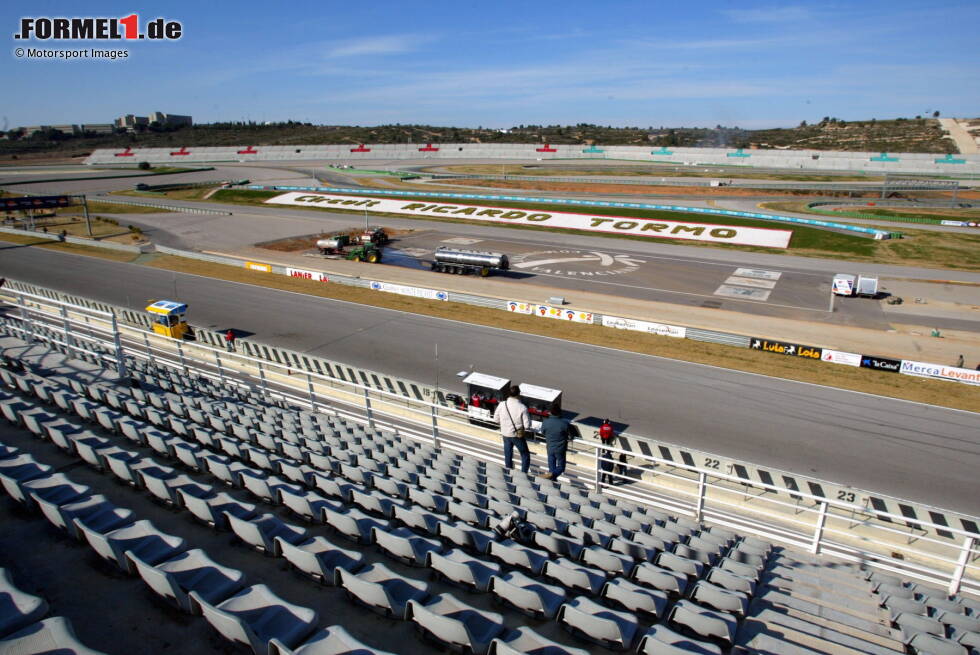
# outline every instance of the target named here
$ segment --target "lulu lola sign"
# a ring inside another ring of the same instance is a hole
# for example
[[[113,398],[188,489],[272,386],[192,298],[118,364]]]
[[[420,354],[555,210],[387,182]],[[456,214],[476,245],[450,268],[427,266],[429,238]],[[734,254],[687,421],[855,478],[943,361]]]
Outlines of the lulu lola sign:
[[[434,203],[295,192],[289,192],[270,199],[266,203],[305,206],[332,207],[388,213],[438,217],[526,225],[538,225],[544,227],[628,235],[781,248],[787,248],[792,232],[788,230],[635,218],[559,212],[548,212],[469,205]]]
[[[750,346],[753,349],[760,350],[777,354],[820,360],[822,353],[822,349],[817,347],[758,338],[752,338]]]

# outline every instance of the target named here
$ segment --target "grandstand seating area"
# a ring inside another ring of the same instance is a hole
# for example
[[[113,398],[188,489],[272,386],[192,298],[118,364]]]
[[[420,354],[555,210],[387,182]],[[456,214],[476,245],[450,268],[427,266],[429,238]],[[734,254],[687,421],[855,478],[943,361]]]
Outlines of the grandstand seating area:
[[[128,652],[124,639],[89,626],[87,648],[60,614],[54,598],[88,595],[87,580],[151,618],[144,634],[184,635],[179,653],[225,652],[228,647],[270,655],[454,651],[484,654],[635,651],[641,653],[916,653],[964,655],[980,654],[980,602],[845,563],[830,561],[640,505],[617,500],[575,484],[554,482],[435,447],[354,419],[292,407],[245,386],[177,373],[144,361],[128,360],[130,379],[121,380],[96,357],[84,361],[6,339],[0,378],[0,410],[9,424],[0,428],[0,480],[3,486],[0,586],[0,654]],[[527,543],[498,537],[491,527],[515,511],[536,528]],[[69,574],[30,569],[41,560],[84,581],[69,586]],[[140,653],[175,648],[144,637]]]

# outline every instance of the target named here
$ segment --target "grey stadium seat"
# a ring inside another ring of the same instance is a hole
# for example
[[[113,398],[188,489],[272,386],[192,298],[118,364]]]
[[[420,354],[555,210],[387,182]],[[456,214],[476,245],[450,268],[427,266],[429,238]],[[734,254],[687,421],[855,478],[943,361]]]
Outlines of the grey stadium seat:
[[[540,575],[545,565],[549,561],[547,552],[530,548],[509,539],[502,542],[491,542],[488,554],[506,564],[524,569],[535,575]]]
[[[581,561],[590,566],[601,569],[610,575],[614,575],[629,576],[634,568],[635,562],[631,558],[619,555],[608,550],[594,546],[589,546],[582,551],[581,557]]]
[[[588,651],[560,644],[543,637],[527,627],[522,627],[501,637],[495,638],[491,643],[489,650],[489,655],[524,655],[525,653],[533,655],[588,655]]]
[[[217,564],[201,549],[193,549],[154,566],[132,553],[128,553],[129,559],[146,584],[157,594],[172,601],[184,612],[193,613],[195,609],[187,593],[193,591],[212,604],[216,604],[240,591],[244,586],[245,575],[240,571]]]
[[[575,635],[614,650],[628,650],[635,640],[639,625],[634,614],[610,609],[584,596],[580,596],[565,604],[560,608],[556,620],[564,628]]]
[[[942,623],[933,618],[917,615],[904,613],[895,618],[895,623],[901,631],[904,639],[910,638],[917,633],[927,633],[945,638],[945,629]]]
[[[722,651],[717,645],[689,638],[674,631],[663,625],[655,625],[642,638],[637,651],[641,655],[722,655]]]
[[[714,567],[705,575],[705,580],[724,589],[740,592],[745,594],[750,598],[755,594],[756,584],[754,580],[740,576],[726,570]]]
[[[671,627],[678,626],[685,628],[702,637],[709,638],[713,637],[730,644],[734,642],[738,622],[729,614],[714,611],[700,606],[690,600],[679,600],[670,610],[666,618],[666,624]]]
[[[912,653],[924,655],[968,655],[967,648],[963,645],[947,638],[924,632],[920,632],[910,636],[904,640],[904,644],[909,648]]]
[[[748,609],[749,600],[747,595],[740,592],[727,590],[703,580],[699,580],[690,593],[690,599],[703,606],[722,612],[731,613],[744,618]]]
[[[347,591],[351,598],[380,614],[397,619],[404,619],[408,600],[424,601],[429,595],[427,584],[403,577],[392,571],[382,563],[376,563],[357,573],[337,568],[335,583]]]
[[[294,648],[315,630],[318,616],[314,610],[289,603],[276,596],[266,585],[255,585],[245,589],[234,596],[216,605],[212,605],[194,591],[189,594],[194,604],[200,608],[205,618],[212,627],[228,640],[249,645],[257,655],[263,655],[269,651],[269,640],[276,639],[287,647]]]
[[[275,539],[278,537],[295,544],[305,540],[308,536],[306,530],[282,521],[275,515],[271,513],[263,514],[250,519],[241,519],[225,511],[225,515],[231,529],[242,541],[256,549],[269,555],[274,555],[276,551]]]
[[[980,633],[980,617],[969,617],[964,614],[954,611],[938,610],[934,617],[947,627],[949,633],[949,637],[955,640],[961,635],[965,633]]]
[[[23,499],[24,495],[20,489],[20,484],[27,481],[51,474],[53,470],[50,466],[38,463],[30,454],[20,454],[15,457],[0,461],[0,479],[8,495],[17,499]]]
[[[228,519],[226,515],[232,515],[245,521],[256,515],[256,505],[238,500],[224,491],[204,497],[198,497],[186,492],[182,489],[178,489],[179,503],[198,519],[217,529],[229,529]]]
[[[315,536],[301,543],[293,543],[280,537],[275,537],[275,548],[293,567],[325,584],[334,584],[335,569],[340,568],[352,571],[357,569],[363,564],[364,556],[360,551],[347,549],[337,545],[321,536]]]
[[[641,562],[652,562],[661,550],[641,542],[622,538],[612,539],[609,545],[609,550],[613,552],[622,554],[631,559]],[[649,535],[640,535],[647,537]]]
[[[293,649],[274,638],[269,642],[269,655],[396,655],[389,652],[371,648],[354,638],[341,626],[335,625],[324,629],[311,637],[301,645]]]
[[[58,506],[35,497],[36,502],[47,519],[55,526],[63,528],[75,539],[82,540],[83,536],[74,523],[74,518],[82,518],[92,529],[102,532],[107,532],[126,525],[133,523],[132,511],[114,505],[101,495],[96,495],[74,502]]]
[[[552,619],[566,599],[565,591],[562,587],[546,584],[536,579],[531,578],[518,571],[514,571],[503,576],[493,576],[490,581],[489,590],[497,600],[516,609],[521,612],[540,619]]]
[[[415,530],[433,535],[438,535],[440,526],[443,522],[442,518],[431,512],[417,508],[410,508],[395,506],[393,517],[395,521]]]
[[[467,648],[475,655],[484,655],[488,650],[491,641],[504,631],[503,617],[495,613],[478,610],[448,594],[443,594],[432,598],[423,604],[412,599],[407,604],[405,618],[414,622],[421,632],[456,650],[465,652]]]
[[[61,473],[43,477],[21,483],[19,488],[21,493],[25,494],[25,498],[17,499],[32,507],[40,499],[56,505],[68,504],[89,496],[90,488],[86,486],[74,483],[68,477]]]
[[[668,597],[665,592],[641,586],[618,576],[604,586],[601,595],[606,601],[628,611],[640,614],[648,619],[652,617],[656,619],[662,618],[668,602]]]
[[[693,560],[669,552],[659,553],[654,563],[658,566],[695,579],[700,578],[706,565],[701,562]]]
[[[442,544],[439,540],[421,537],[406,526],[388,531],[375,528],[373,530],[373,541],[385,553],[407,565],[423,567],[427,565],[427,553],[432,552],[439,552],[443,550]]]
[[[5,569],[0,568],[0,638],[18,631],[25,627],[42,619],[48,612],[48,604],[44,599],[22,591],[14,585]],[[0,652],[3,652],[3,645],[0,641]]]
[[[376,518],[367,514],[356,508],[350,508],[343,512],[335,511],[327,507],[322,507],[323,522],[337,533],[342,535],[360,544],[367,545],[371,544],[373,539],[373,528],[379,528],[385,530],[390,529],[390,523],[386,520]]]
[[[558,583],[569,589],[582,591],[592,594],[598,594],[607,580],[604,570],[591,568],[564,558],[547,562],[542,573],[545,577]]]
[[[482,592],[487,591],[492,576],[500,574],[501,570],[498,564],[475,558],[458,549],[454,549],[442,554],[431,551],[427,557],[428,567],[449,581]]]
[[[495,538],[495,534],[491,531],[475,527],[461,521],[451,523],[441,522],[438,526],[437,535],[461,548],[482,554],[486,554]]]
[[[9,655],[106,655],[102,652],[94,650],[87,647],[78,640],[68,619],[61,617],[52,617],[30,625],[0,640],[0,654]]]
[[[74,524],[84,533],[86,539],[95,552],[108,561],[115,562],[122,570],[135,575],[135,570],[126,555],[131,551],[150,564],[156,564],[172,557],[188,549],[184,539],[161,532],[148,520],[142,520],[106,533],[101,533],[77,517]]]
[[[533,539],[535,544],[549,553],[559,558],[564,557],[577,561],[580,557],[582,551],[584,547],[581,543],[575,540],[554,532],[535,531]]]
[[[663,591],[676,596],[683,596],[687,588],[687,578],[683,575],[660,567],[651,563],[641,563],[633,570],[632,580],[642,585]]]
[[[330,501],[316,492],[303,490],[298,492],[283,488],[279,490],[280,502],[293,512],[309,522],[320,522],[322,518],[322,508],[328,507],[336,511],[343,510],[342,505],[334,501]]]

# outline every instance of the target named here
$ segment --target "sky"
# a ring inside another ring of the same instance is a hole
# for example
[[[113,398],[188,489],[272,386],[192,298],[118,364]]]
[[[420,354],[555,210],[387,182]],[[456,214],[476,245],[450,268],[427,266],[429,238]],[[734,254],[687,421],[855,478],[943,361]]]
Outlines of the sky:
[[[109,122],[121,114],[146,115],[153,111],[193,115],[195,122],[297,120],[319,124],[372,125],[392,123],[501,128],[525,124],[593,124],[620,126],[788,127],[830,116],[848,120],[940,114],[949,117],[980,117],[980,2],[880,0],[808,2],[643,1],[475,2],[465,0],[269,2],[56,2],[12,0],[0,5],[0,34],[6,33],[7,52],[0,56],[0,128],[42,124]],[[168,41],[15,40],[22,18],[122,17],[137,13],[141,27],[156,18],[180,22],[182,38]],[[71,60],[30,56],[29,49],[90,51],[88,57]],[[113,61],[91,57],[91,50],[127,50],[127,56]]]

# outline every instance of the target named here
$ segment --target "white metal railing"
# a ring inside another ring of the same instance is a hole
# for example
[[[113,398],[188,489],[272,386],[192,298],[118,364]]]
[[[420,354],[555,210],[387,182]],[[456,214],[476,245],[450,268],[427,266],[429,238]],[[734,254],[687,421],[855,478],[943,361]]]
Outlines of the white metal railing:
[[[915,546],[903,542],[909,535],[891,523],[909,523],[908,517],[795,490],[788,500],[786,489],[709,469],[603,445],[588,439],[575,439],[574,447],[580,463],[570,466],[570,474],[583,479],[605,493],[801,548],[946,586],[951,594],[960,590],[980,595],[980,545],[976,535],[963,530],[916,519],[915,524],[955,535],[955,542],[939,540],[923,530]],[[164,338],[141,328],[118,325],[113,314],[15,290],[15,301],[6,301],[24,325],[6,324],[8,329],[28,341],[42,339],[74,351],[105,358],[121,376],[127,375],[126,356],[143,359],[178,371],[249,388],[257,382],[265,395],[317,411],[325,411],[471,456],[500,463],[502,458],[472,444],[482,438],[473,434],[464,411],[308,371],[293,375],[294,367],[219,348]],[[603,474],[626,485],[605,485]],[[621,463],[618,456],[624,455],[634,461]],[[112,354],[106,354],[98,345],[105,345]],[[43,328],[57,336],[42,335]],[[316,387],[333,389],[331,394]],[[603,465],[615,467],[607,473]]]
[[[729,526],[806,549],[815,554],[822,553],[896,572],[909,577],[944,585],[951,594],[961,590],[980,595],[980,545],[975,534],[945,525],[916,521],[925,528],[950,532],[955,535],[955,542],[936,538],[926,533],[919,537],[916,545],[902,543],[906,533],[888,522],[908,521],[907,517],[801,491],[794,493],[801,499],[794,503],[782,497],[783,488],[754,482],[752,486],[774,494],[755,494],[745,501],[744,481],[739,477],[583,440],[581,445],[594,451],[598,486],[606,493],[689,515],[696,519]],[[607,476],[612,480],[627,483],[628,487],[604,484]],[[620,463],[620,454],[633,458],[635,463]],[[677,475],[677,468],[689,475]],[[670,496],[667,502],[657,496]],[[643,475],[630,474],[631,469]]]

